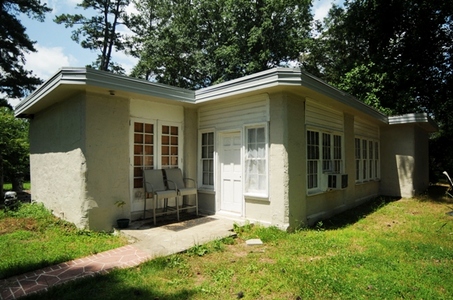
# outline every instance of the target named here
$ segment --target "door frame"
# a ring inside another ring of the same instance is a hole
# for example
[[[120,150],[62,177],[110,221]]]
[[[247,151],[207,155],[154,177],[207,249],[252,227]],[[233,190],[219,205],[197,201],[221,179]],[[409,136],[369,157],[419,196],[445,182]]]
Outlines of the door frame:
[[[244,151],[243,130],[241,129],[229,129],[231,130],[216,131],[216,146],[218,155],[216,165],[216,191],[216,213],[217,213],[239,217],[243,217],[245,214],[245,209],[244,186],[244,159],[243,155]],[[241,177],[241,209],[240,213],[235,213],[221,210],[222,198],[223,191],[222,180],[222,169],[221,167],[223,151],[223,137],[228,135],[232,135],[234,134],[239,134],[240,144],[240,151]]]

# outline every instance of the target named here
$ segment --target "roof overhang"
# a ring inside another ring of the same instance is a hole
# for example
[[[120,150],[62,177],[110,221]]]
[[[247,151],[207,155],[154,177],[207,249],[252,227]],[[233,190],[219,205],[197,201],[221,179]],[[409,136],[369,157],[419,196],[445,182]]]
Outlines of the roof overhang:
[[[15,107],[15,115],[18,117],[26,117],[31,116],[41,110],[65,99],[69,96],[78,92],[89,91],[127,97],[152,97],[179,103],[187,104],[191,104],[195,103],[194,92],[189,90],[183,89],[161,84],[153,83],[148,81],[101,71],[90,68],[62,68],[49,79]]]
[[[16,106],[14,114],[18,117],[28,117],[79,92],[89,92],[102,93],[130,98],[148,98],[188,106],[199,105],[240,95],[267,93],[274,91],[290,91],[304,96],[321,95],[330,102],[339,104],[351,111],[366,115],[383,124],[418,124],[431,133],[437,130],[436,124],[425,114],[409,114],[401,116],[389,117],[358,100],[352,96],[330,85],[316,77],[299,69],[291,68],[277,68],[271,69],[195,91],[188,90],[171,86],[97,70],[90,68],[62,68],[35,91]]]
[[[406,124],[404,125],[411,124],[417,125],[419,126],[428,132],[434,132],[438,131],[438,127],[436,123],[425,113],[410,113],[412,114],[408,114],[388,117],[388,124],[391,125],[401,125]]]

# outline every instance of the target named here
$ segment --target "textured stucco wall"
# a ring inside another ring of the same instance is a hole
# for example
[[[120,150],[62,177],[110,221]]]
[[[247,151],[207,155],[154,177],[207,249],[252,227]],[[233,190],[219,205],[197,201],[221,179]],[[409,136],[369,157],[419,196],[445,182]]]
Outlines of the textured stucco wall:
[[[412,197],[415,193],[414,181],[413,183],[415,167],[415,136],[414,125],[394,125],[387,126],[381,130],[381,194],[384,195],[400,197]]]
[[[129,100],[109,95],[88,95],[86,103],[86,163],[87,167],[86,174],[86,201],[92,207],[89,211],[89,221],[90,229],[110,231],[115,224],[116,219],[123,216],[130,218],[129,159]],[[124,214],[114,203],[119,200],[123,200],[127,203],[124,207]]]
[[[288,140],[287,123],[288,117],[287,100],[285,95],[281,94],[273,94],[270,100],[270,123],[269,134],[270,138],[269,159],[269,205],[265,207],[271,215],[270,218],[271,223],[280,227],[289,227],[289,159],[287,150]]]
[[[84,201],[85,197],[86,180],[85,178],[86,170],[84,120],[85,94],[79,94],[47,109],[35,115],[31,121],[30,132],[30,160],[32,195],[33,200],[42,203],[56,215],[61,218],[73,222],[78,228],[87,228],[89,204]]]
[[[287,146],[289,166],[288,170],[289,178],[289,193],[288,197],[289,203],[289,224],[291,228],[296,228],[301,226],[301,224],[305,223],[307,210],[306,185],[306,152],[305,107],[305,99],[289,95],[287,98],[287,122],[285,130],[288,134],[288,142]]]

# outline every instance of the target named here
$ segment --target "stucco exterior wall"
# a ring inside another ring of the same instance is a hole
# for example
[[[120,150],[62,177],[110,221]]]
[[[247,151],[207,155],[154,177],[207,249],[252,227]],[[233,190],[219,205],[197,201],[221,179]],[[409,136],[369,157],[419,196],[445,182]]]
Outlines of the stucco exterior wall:
[[[110,231],[119,217],[130,217],[129,158],[129,100],[109,95],[96,95],[92,94],[87,96],[86,103],[86,127],[85,131],[86,141],[86,202],[90,203],[89,218],[89,229]],[[117,200],[125,200],[124,212],[114,204]]]
[[[289,217],[289,211],[290,207],[289,200],[289,186],[290,182],[289,173],[288,138],[288,100],[285,94],[273,94],[270,100],[270,123],[269,134],[270,138],[269,157],[269,204],[267,208],[271,216],[270,220],[272,224],[282,227],[288,227],[290,222]]]
[[[304,98],[288,95],[287,100],[287,112],[288,110],[286,129],[288,133],[288,142],[287,146],[288,154],[289,193],[288,197],[289,203],[289,209],[288,220],[291,228],[297,228],[303,223],[305,223],[307,211],[306,184],[306,146],[305,113],[305,100]]]
[[[395,125],[384,127],[381,131],[381,195],[400,197],[412,197],[415,192],[415,188],[413,182],[415,167],[414,163],[415,159],[415,134],[413,125]]]
[[[428,133],[424,130],[415,124],[406,124],[404,125],[393,125],[385,127],[382,131],[382,151],[381,168],[382,176],[381,194],[390,196],[401,197],[412,197],[426,190],[429,184],[429,166]]]
[[[88,228],[88,216],[89,204],[85,200],[86,179],[85,134],[85,94],[79,94],[49,108],[35,115],[31,121],[30,132],[30,162],[32,193],[32,200],[42,203],[56,215],[61,218],[73,223],[80,228]]]

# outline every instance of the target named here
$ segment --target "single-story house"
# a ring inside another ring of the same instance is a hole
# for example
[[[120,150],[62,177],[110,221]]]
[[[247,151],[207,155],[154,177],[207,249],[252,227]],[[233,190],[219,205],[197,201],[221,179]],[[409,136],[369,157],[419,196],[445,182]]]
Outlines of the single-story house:
[[[43,203],[58,216],[84,228],[96,230],[111,230],[121,212],[114,204],[118,200],[125,200],[124,213],[133,220],[143,218],[144,196],[142,172],[144,168],[182,168],[185,177],[197,179],[200,213],[225,215],[285,228],[314,224],[319,220],[353,207],[379,195],[410,197],[428,187],[428,135],[437,128],[427,115],[419,113],[388,117],[341,91],[299,69],[276,68],[195,91],[183,89],[87,68],[62,68],[14,109],[17,117],[30,118],[30,152],[32,200]]]

